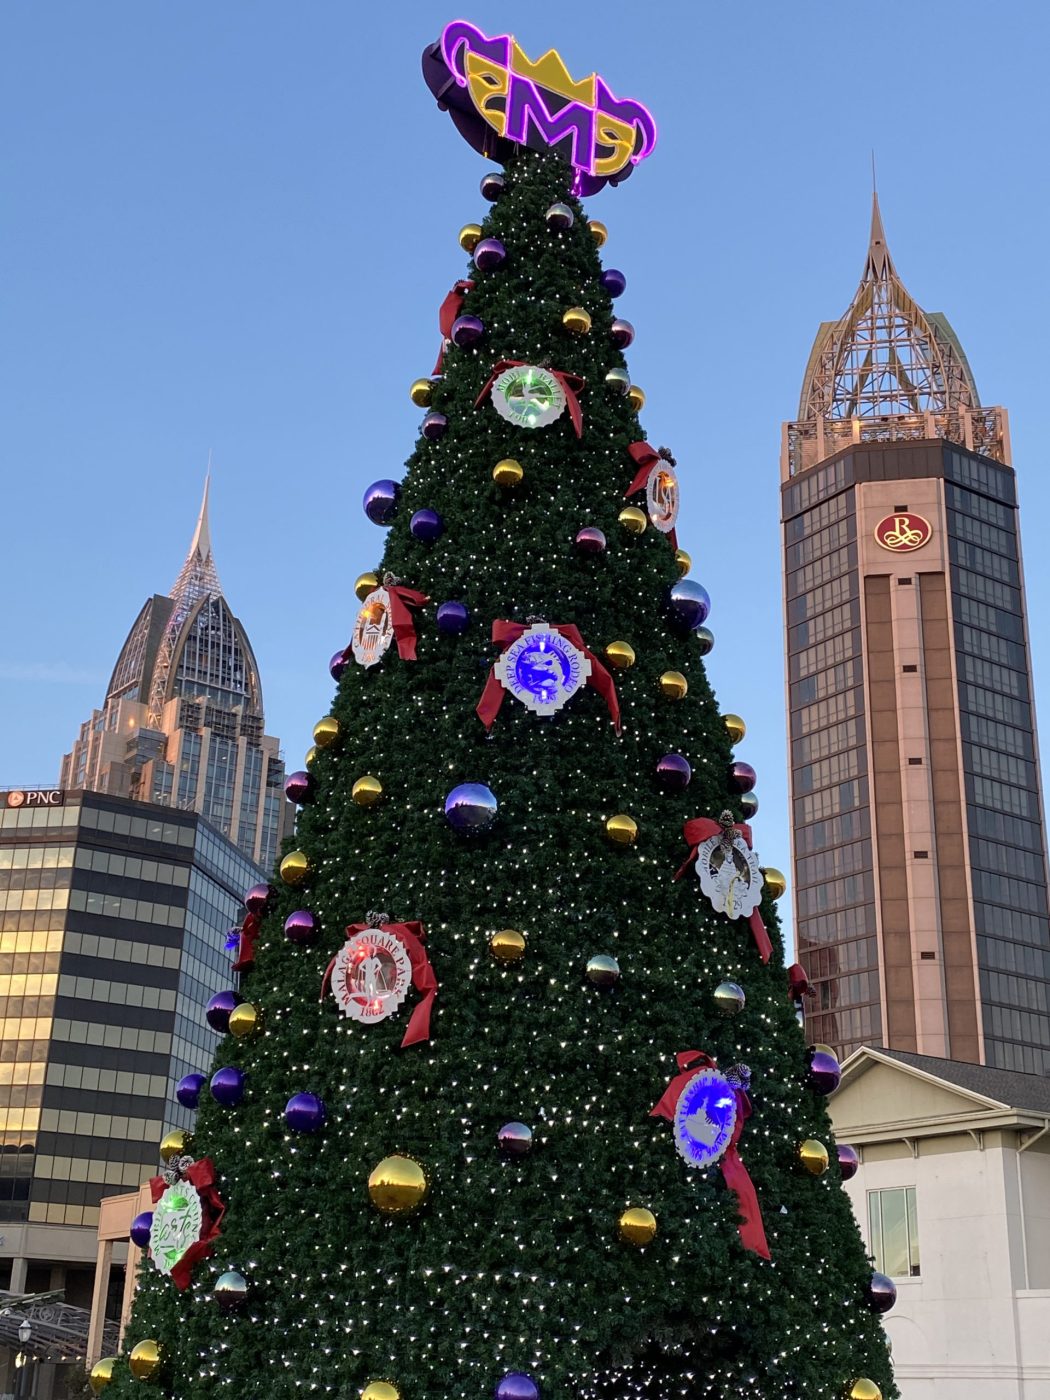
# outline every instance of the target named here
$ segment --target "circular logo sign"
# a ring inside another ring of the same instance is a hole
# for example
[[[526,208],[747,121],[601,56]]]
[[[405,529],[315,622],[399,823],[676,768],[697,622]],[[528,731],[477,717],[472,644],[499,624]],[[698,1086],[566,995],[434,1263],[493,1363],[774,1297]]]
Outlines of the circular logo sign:
[[[680,1096],[675,1112],[674,1129],[676,1144],[681,1155],[690,1166],[707,1167],[718,1161],[729,1147],[736,1122],[737,1112],[736,1094],[726,1078],[715,1068],[703,1068],[688,1081]]]
[[[344,1015],[353,1020],[369,1024],[384,1020],[396,1010],[405,999],[411,980],[411,961],[401,941],[392,934],[376,929],[367,929],[359,932],[345,942],[336,955],[332,975],[332,987],[337,1002]]]
[[[914,551],[926,545],[932,536],[932,526],[925,518],[918,514],[901,512],[885,517],[875,526],[874,535],[877,543],[886,550],[900,553]]]
[[[569,640],[542,622],[531,626],[503,652],[494,667],[495,674],[507,690],[527,708],[539,714],[551,715],[563,706],[587,680],[591,673],[591,662]]]
[[[750,916],[762,901],[763,879],[757,853],[750,849],[739,832],[718,833],[699,844],[695,868],[703,891],[717,912],[723,912],[731,919]]]
[[[170,1274],[190,1246],[199,1240],[203,1224],[203,1208],[199,1192],[189,1182],[180,1182],[167,1187],[154,1207],[150,1235],[150,1255],[155,1266],[162,1274]]]
[[[351,648],[356,661],[366,667],[377,664],[388,649],[393,638],[393,628],[390,613],[390,600],[386,588],[376,588],[366,595],[355,624],[351,644]]]
[[[23,791],[18,790],[7,793],[7,804],[8,808],[19,808],[25,804],[26,796]]]
[[[491,391],[492,402],[500,416],[518,426],[531,429],[547,426],[558,418],[566,406],[566,397],[561,385],[553,374],[545,368],[527,365],[510,367],[497,377]]]
[[[649,516],[655,528],[662,533],[669,533],[674,527],[677,519],[679,507],[679,486],[676,474],[669,464],[665,462],[654,467],[647,480],[647,500]]]

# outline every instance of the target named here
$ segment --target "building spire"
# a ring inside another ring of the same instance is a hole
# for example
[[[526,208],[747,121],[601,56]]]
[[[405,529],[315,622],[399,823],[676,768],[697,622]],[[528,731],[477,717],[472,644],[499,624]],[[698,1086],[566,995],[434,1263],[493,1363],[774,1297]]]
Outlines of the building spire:
[[[871,226],[867,259],[863,281],[881,280],[886,277],[895,275],[895,270],[886,241],[878,198],[877,190],[873,188],[872,203]]]
[[[204,595],[215,595],[222,592],[213,558],[210,532],[209,507],[211,468],[211,453],[209,459],[201,505],[194,533],[187,556],[169,595],[176,603],[175,615],[183,616]]]

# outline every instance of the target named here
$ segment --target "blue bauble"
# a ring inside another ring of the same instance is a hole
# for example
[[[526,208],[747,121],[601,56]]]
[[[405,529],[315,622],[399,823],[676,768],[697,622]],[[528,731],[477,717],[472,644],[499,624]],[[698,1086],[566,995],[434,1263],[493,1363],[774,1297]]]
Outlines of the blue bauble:
[[[619,296],[626,290],[626,277],[619,269],[609,268],[603,271],[600,276],[600,284],[613,299]]]
[[[180,1079],[176,1088],[176,1097],[179,1104],[188,1109],[194,1110],[198,1107],[200,1094],[206,1081],[206,1076],[201,1073],[190,1073]]]
[[[693,631],[705,622],[710,610],[710,598],[705,587],[693,580],[687,577],[675,582],[669,591],[669,599],[672,616],[676,625],[683,631]]]
[[[133,1220],[130,1227],[130,1239],[139,1249],[144,1249],[149,1245],[151,1228],[153,1220],[153,1212],[148,1211],[138,1214]]]
[[[506,259],[506,249],[503,243],[497,238],[484,238],[479,241],[473,252],[473,260],[476,267],[481,271],[493,271],[500,267]]]
[[[457,786],[451,790],[446,799],[444,809],[446,819],[455,831],[463,835],[475,835],[488,830],[496,819],[498,803],[494,793],[484,784],[466,783]]]
[[[220,1069],[213,1074],[210,1083],[210,1091],[214,1099],[220,1104],[226,1107],[235,1107],[242,1101],[246,1085],[246,1074],[239,1068],[228,1066]]]
[[[222,1034],[227,1033],[229,1028],[229,1018],[231,1013],[243,1000],[236,992],[229,990],[218,993],[209,1000],[205,1009],[205,1018],[212,1029]]]
[[[432,542],[438,539],[444,532],[444,521],[438,512],[429,508],[423,508],[412,515],[410,522],[410,531],[414,537],[426,542]]]
[[[498,1383],[494,1392],[494,1400],[539,1400],[540,1394],[539,1386],[531,1377],[524,1373],[512,1372],[505,1375]]]
[[[286,1124],[291,1131],[304,1134],[314,1133],[322,1127],[326,1120],[326,1110],[324,1102],[318,1097],[310,1093],[303,1092],[295,1095],[288,1100],[284,1112]]]
[[[395,517],[401,491],[399,483],[391,479],[381,479],[372,483],[366,490],[363,497],[363,508],[368,519],[378,526],[388,526]]]
[[[450,635],[459,635],[465,631],[469,623],[469,611],[463,603],[455,600],[451,600],[441,603],[438,607],[436,613],[436,621],[439,632]]]

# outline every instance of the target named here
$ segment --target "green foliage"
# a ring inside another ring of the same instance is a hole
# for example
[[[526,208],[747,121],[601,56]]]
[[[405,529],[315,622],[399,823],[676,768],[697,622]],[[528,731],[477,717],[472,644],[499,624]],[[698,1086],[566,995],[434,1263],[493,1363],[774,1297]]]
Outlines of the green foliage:
[[[837,1399],[863,1374],[895,1396],[882,1330],[861,1299],[870,1269],[835,1167],[819,1180],[801,1171],[796,1148],[811,1135],[834,1147],[825,1103],[807,1090],[804,1044],[788,1000],[780,947],[763,967],[746,924],[714,913],[692,875],[676,883],[685,819],[735,806],[725,787],[731,748],[695,645],[669,628],[665,595],[677,572],[666,535],[628,536],[616,522],[635,469],[626,447],[642,435],[633,409],[603,381],[624,358],[610,346],[611,301],[599,285],[599,253],[560,160],[524,152],[483,228],[507,244],[506,266],[476,279],[466,309],[484,319],[488,335],[474,351],[450,350],[434,404],[450,419],[445,438],[416,445],[381,565],[433,600],[419,617],[419,660],[347,668],[333,706],[342,737],[316,759],[317,799],[301,813],[296,841],[316,867],[305,890],[281,890],[243,991],[265,1015],[263,1035],[221,1045],[217,1062],[248,1070],[249,1092],[236,1110],[202,1103],[194,1152],[214,1158],[228,1210],[216,1251],[183,1295],[155,1272],[144,1277],[127,1342],[156,1336],[167,1350],[160,1392],[181,1399],[357,1395],[371,1378],[395,1382],[404,1400],[482,1400],[506,1369],[533,1373],[545,1399],[690,1396]],[[473,712],[492,661],[491,621],[533,616],[576,625],[595,654],[616,638],[633,644],[638,663],[615,677],[624,717],[619,739],[595,690],[580,691],[553,721],[534,716],[508,696],[489,737]],[[675,1053],[693,1048],[751,1068],[754,1111],[739,1148],[757,1188],[773,1262],[745,1251],[738,1236],[736,1202],[719,1172],[686,1168],[667,1122],[649,1115],[675,1070]],[[322,973],[352,924],[374,909],[423,922],[439,988],[430,1043],[399,1048],[411,1005],[371,1028],[342,1019],[331,998],[319,1002]],[[475,402],[494,362],[503,357],[548,364],[584,376],[582,441],[565,413],[553,426],[527,433]],[[433,1182],[429,1203],[412,1218],[384,1218],[371,1207],[365,1183],[373,1166],[393,1151],[417,1157]],[[463,781],[487,782],[501,803],[497,826],[480,840],[458,838],[442,817],[446,792]],[[297,1139],[284,1129],[283,1105],[297,1091],[318,1093],[328,1105],[325,1131]],[[640,1251],[618,1241],[617,1218],[627,1205],[647,1205],[659,1218],[656,1242]],[[209,1298],[216,1275],[235,1267],[251,1280],[251,1302],[227,1317]],[[655,762],[668,750],[686,754],[694,773],[686,792],[668,796],[654,784]],[[297,906],[313,909],[324,930],[315,947],[297,950],[281,936],[282,919]],[[537,1145],[523,1160],[502,1159],[495,1135],[512,1118],[532,1125]],[[501,966],[487,952],[491,932],[517,927],[529,942],[522,962]],[[443,599],[464,600],[473,620],[463,637],[440,636],[432,616]],[[623,972],[617,989],[602,993],[583,976],[588,957],[613,952]],[[711,993],[724,977],[744,984],[748,1005],[731,1021],[717,1015]],[[407,522],[424,505],[442,513],[447,531],[431,546],[413,539]],[[610,847],[603,824],[615,812],[631,813],[640,829],[634,848]],[[352,782],[368,772],[382,779],[384,798],[369,810],[350,801]],[[582,557],[572,543],[581,525],[599,525],[610,541],[605,555]],[[526,478],[516,492],[493,484],[491,467],[504,456],[521,460]],[[657,679],[673,667],[689,677],[689,695],[677,704],[662,698]],[[570,304],[592,312],[592,334],[574,340],[560,322]],[[543,214],[559,198],[575,207],[574,228],[554,235]],[[121,1371],[106,1398],[147,1392]],[[686,490],[704,490],[695,475],[683,444]],[[373,560],[344,563],[348,581]],[[762,911],[778,945],[774,909]]]

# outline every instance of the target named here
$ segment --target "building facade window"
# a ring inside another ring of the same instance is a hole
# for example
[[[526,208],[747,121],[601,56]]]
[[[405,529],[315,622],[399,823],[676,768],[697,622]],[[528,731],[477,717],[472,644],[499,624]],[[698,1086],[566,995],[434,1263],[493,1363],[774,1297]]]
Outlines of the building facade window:
[[[867,1194],[870,1250],[875,1260],[876,1269],[890,1277],[916,1277],[920,1275],[920,1256],[917,1217],[916,1191],[913,1186],[869,1191]]]

